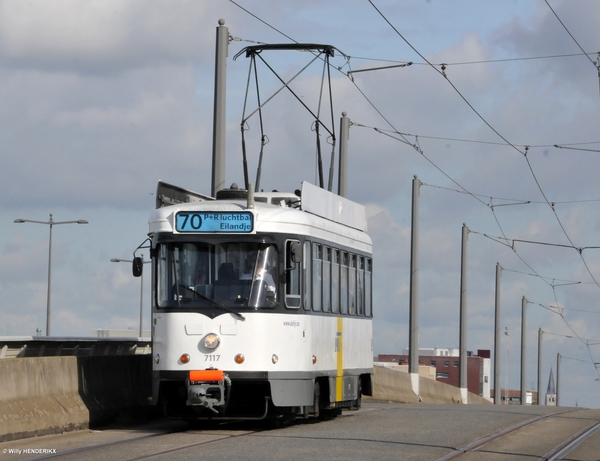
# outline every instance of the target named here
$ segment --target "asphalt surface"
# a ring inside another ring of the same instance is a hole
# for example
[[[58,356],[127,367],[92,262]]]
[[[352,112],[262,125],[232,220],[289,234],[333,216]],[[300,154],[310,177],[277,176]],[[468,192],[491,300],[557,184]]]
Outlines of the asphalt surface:
[[[489,435],[539,416],[562,412],[556,416],[522,428],[459,458],[466,460],[530,460],[537,459],[578,431],[600,420],[600,410],[572,409],[540,406],[447,405],[403,404],[367,401],[359,412],[347,412],[331,421],[301,421],[285,428],[270,429],[261,424],[239,423],[210,426],[191,426],[180,421],[158,420],[133,427],[114,427],[0,443],[0,461],[44,459],[77,460],[207,460],[387,460],[436,460]],[[588,461],[600,459],[600,431],[598,431],[564,459]]]

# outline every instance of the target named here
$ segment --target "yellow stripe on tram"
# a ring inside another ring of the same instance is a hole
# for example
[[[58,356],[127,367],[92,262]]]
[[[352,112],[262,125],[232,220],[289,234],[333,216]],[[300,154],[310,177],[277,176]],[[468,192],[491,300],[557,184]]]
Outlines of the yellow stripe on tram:
[[[343,400],[343,333],[343,318],[339,317],[337,319],[337,330],[336,334],[337,352],[337,365],[336,388],[336,401],[339,402]]]

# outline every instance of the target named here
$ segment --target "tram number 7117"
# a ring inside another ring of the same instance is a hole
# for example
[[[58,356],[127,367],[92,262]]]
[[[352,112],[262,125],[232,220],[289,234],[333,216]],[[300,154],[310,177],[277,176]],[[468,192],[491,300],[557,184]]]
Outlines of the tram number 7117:
[[[208,362],[219,361],[220,357],[220,355],[205,355],[205,362]]]

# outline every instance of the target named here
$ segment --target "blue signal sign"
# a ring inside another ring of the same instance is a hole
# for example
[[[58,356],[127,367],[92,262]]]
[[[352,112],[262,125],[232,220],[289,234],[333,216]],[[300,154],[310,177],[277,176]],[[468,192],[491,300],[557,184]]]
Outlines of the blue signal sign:
[[[249,233],[253,231],[253,214],[250,212],[178,212],[176,215],[176,231],[187,233]]]

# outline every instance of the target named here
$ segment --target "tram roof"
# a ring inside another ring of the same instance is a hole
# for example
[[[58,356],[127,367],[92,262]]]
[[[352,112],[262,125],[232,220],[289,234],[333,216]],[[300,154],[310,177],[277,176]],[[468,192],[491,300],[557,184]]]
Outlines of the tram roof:
[[[179,203],[159,208],[151,215],[149,222],[149,233],[176,233],[174,225],[176,213],[183,211],[190,212],[235,212],[252,211],[254,216],[254,233],[284,233],[306,235],[340,242],[350,246],[359,246],[366,251],[370,250],[371,240],[366,233],[366,215],[364,206],[305,182],[302,186],[301,199],[295,193],[277,192],[257,192],[254,196],[254,208],[249,208],[248,200],[241,198],[196,201],[185,203]]]

